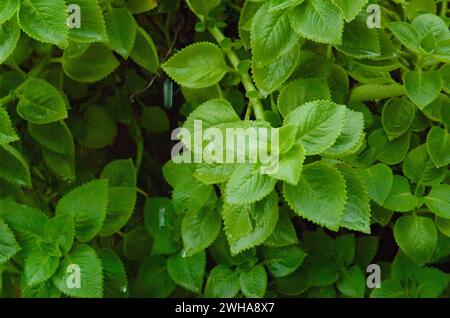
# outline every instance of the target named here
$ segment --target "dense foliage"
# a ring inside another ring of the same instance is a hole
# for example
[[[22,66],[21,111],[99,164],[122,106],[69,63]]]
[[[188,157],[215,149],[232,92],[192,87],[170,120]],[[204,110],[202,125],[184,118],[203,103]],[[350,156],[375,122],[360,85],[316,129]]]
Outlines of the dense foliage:
[[[430,297],[449,296],[450,228],[450,40],[448,0],[0,0],[0,297]],[[273,127],[279,134],[279,158],[279,169],[262,172],[260,158],[254,163],[178,163],[171,155],[174,128],[182,127],[193,134],[197,119],[209,128]],[[381,288],[367,288],[367,265],[378,264],[381,268]],[[68,285],[73,264],[81,268],[80,288]],[[81,18],[77,27],[76,7],[81,8]]]

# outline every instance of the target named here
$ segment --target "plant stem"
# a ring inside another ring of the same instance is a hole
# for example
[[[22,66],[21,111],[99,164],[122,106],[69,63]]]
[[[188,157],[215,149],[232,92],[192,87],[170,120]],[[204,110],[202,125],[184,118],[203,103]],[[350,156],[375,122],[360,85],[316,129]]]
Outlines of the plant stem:
[[[257,120],[263,120],[265,119],[263,107],[261,101],[257,98],[250,98],[250,103],[249,107],[253,107],[254,113]],[[234,69],[238,72],[238,66],[241,62],[239,58],[234,51],[230,48],[222,48],[231,63]],[[247,73],[245,74],[241,74],[241,80],[244,87],[247,92],[258,92],[249,74]],[[219,45],[225,38],[225,37],[220,29],[215,26],[208,29],[211,34]],[[205,23],[203,16],[198,16],[199,20]]]
[[[442,0],[441,7],[441,11],[440,13],[441,17],[446,17],[448,4],[448,0]]]
[[[10,94],[2,98],[0,98],[0,106],[6,105],[7,104],[14,100],[14,98],[13,94]]]

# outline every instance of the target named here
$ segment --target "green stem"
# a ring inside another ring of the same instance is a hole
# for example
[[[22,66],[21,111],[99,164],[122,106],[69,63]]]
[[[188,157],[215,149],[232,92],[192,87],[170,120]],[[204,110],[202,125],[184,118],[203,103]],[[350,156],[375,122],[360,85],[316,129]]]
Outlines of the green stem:
[[[255,114],[256,120],[264,120],[265,118],[264,113],[263,106],[261,102],[258,98],[250,98],[250,103],[253,108]],[[230,48],[223,49],[223,50],[231,63],[234,69],[238,72],[238,66],[241,62],[239,58],[234,51]],[[245,74],[241,74],[241,80],[244,87],[247,92],[258,92],[249,74],[247,73]],[[219,44],[225,39],[225,37],[218,27],[214,26],[208,30]],[[200,16],[197,17],[204,23],[204,18]]]
[[[14,98],[13,94],[10,94],[2,98],[0,98],[0,106],[5,105],[13,101],[14,99]]]
[[[441,11],[440,13],[441,17],[446,17],[447,10],[448,4],[448,0],[442,0],[441,7]]]

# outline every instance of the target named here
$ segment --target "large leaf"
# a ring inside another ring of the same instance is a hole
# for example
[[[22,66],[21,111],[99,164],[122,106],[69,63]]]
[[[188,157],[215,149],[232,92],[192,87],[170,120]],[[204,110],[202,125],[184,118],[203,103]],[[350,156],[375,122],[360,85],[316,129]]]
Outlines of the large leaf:
[[[395,139],[406,133],[413,122],[415,114],[415,107],[410,102],[405,99],[399,99],[393,98],[387,102],[383,108],[382,115],[382,123],[384,130],[388,136],[389,140]]]
[[[409,71],[404,74],[404,84],[407,96],[421,109],[425,107],[435,100],[438,96],[441,89],[441,78],[438,71]]]
[[[67,15],[66,5],[64,0],[24,0],[21,3],[18,13],[19,22],[22,29],[31,37],[42,42],[55,44],[62,48],[68,47],[68,29],[66,25]]]
[[[304,146],[306,155],[312,155],[319,154],[331,147],[336,141],[342,130],[346,111],[344,106],[337,105],[329,101],[317,101],[315,102],[311,102],[297,108],[288,115],[285,120],[285,125],[295,125],[299,127],[297,134],[297,137]]]
[[[239,274],[223,265],[220,264],[212,269],[208,277],[207,283],[205,289],[205,296],[211,298],[230,298],[235,296],[239,292],[240,286]]]
[[[7,59],[13,52],[19,40],[20,36],[20,28],[15,18],[14,18],[0,25],[0,64],[4,63]]]
[[[320,163],[304,166],[302,175],[297,185],[292,185],[285,183],[283,189],[284,196],[291,207],[297,214],[315,223],[326,227],[337,232],[341,224],[344,215],[344,211],[346,200],[345,181],[341,174],[334,168]]]
[[[240,205],[232,205],[228,204],[224,205],[222,214],[224,221],[225,230],[232,254],[235,255],[245,250],[261,244],[268,238],[273,231],[278,220],[278,197],[273,191],[270,195],[261,201],[255,203]]]
[[[335,5],[331,0],[307,0],[293,9],[289,16],[293,30],[301,36],[314,41],[323,43],[340,44],[344,25],[343,17],[340,8]]]
[[[74,218],[75,230],[75,235],[80,241],[87,242],[97,235],[102,226],[106,213],[108,198],[108,180],[96,180],[82,186],[73,190],[64,196],[58,203],[56,210],[56,215],[62,215],[69,214]]]
[[[429,132],[427,138],[427,146],[428,152],[432,160],[436,167],[442,167],[450,165],[450,134],[444,129],[434,126]]]
[[[391,191],[385,201],[383,205],[387,209],[398,212],[405,212],[409,211],[413,209],[417,206],[418,202],[417,198],[411,193],[410,186],[407,179],[404,177],[395,175],[393,179],[392,187]]]
[[[251,31],[251,44],[254,60],[257,66],[260,67],[268,64],[290,51],[295,45],[298,39],[297,35],[293,32],[291,30],[288,17],[285,11],[269,11],[271,7],[269,3],[267,3],[261,7],[253,19]]]
[[[437,185],[433,187],[430,193],[425,198],[425,202],[429,209],[439,216],[446,219],[450,219],[450,185],[446,184],[440,184],[442,185]]]
[[[106,33],[105,24],[102,12],[98,2],[98,0],[71,0],[69,4],[78,5],[80,8],[81,15],[80,28],[69,28],[69,39],[80,42],[108,42],[108,37]]]
[[[2,24],[6,21],[10,19],[16,12],[19,6],[20,0],[3,0],[1,1],[0,2],[0,24]]]
[[[267,285],[267,274],[263,265],[257,265],[248,271],[241,272],[239,279],[242,292],[246,297],[251,298],[261,298],[265,296]]]
[[[92,247],[85,245],[81,245],[65,257],[62,261],[57,272],[53,278],[54,283],[62,293],[72,297],[87,298],[101,298],[103,294],[103,272],[102,263],[96,252]],[[70,265],[74,265],[79,267],[79,269],[81,288],[70,288],[71,286],[67,283],[72,281],[72,275],[77,275],[76,271],[72,272],[68,271]]]
[[[133,48],[135,44],[137,29],[137,24],[133,16],[128,10],[124,9],[113,9],[105,15],[105,19],[108,36],[109,40],[109,44],[111,48],[125,58],[129,57]]]

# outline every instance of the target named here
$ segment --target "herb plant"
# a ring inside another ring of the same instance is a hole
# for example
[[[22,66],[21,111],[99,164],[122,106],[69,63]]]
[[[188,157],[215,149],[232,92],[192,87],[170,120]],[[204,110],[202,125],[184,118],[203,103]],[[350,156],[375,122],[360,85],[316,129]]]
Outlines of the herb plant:
[[[447,0],[66,0],[0,0],[0,295],[4,297],[449,297],[450,223],[450,36]],[[261,159],[246,163],[185,162],[173,154],[177,126],[194,135],[199,121],[205,129],[268,127],[279,133],[279,145],[269,138],[267,147],[279,154],[278,169],[264,171]],[[380,281],[371,286],[371,268],[380,271]],[[77,7],[82,11],[77,27]]]

